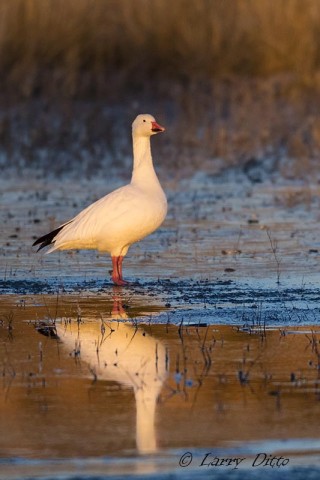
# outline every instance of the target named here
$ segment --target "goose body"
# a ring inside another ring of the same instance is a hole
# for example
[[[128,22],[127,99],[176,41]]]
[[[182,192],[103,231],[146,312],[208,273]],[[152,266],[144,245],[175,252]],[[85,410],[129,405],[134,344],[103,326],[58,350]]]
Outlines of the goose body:
[[[133,149],[133,169],[131,183],[112,192],[90,205],[73,218],[53,231],[37,239],[33,245],[40,245],[39,250],[47,246],[51,246],[49,253],[59,250],[74,249],[96,249],[101,252],[107,252],[111,254],[113,267],[112,278],[115,284],[122,285],[126,283],[122,276],[122,262],[130,246],[156,230],[164,221],[167,211],[167,200],[154,169],[151,153],[150,140],[151,135],[164,131],[151,115],[143,114],[137,117],[132,125]]]

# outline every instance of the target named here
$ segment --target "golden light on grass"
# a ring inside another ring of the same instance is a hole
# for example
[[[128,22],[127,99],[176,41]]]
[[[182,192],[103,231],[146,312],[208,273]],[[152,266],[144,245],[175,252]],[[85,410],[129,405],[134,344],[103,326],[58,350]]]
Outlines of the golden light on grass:
[[[185,0],[152,0],[120,0],[114,1],[94,0],[0,0],[0,70],[3,77],[2,83],[7,86],[14,86],[28,96],[38,88],[50,88],[48,82],[72,94],[81,89],[89,90],[99,88],[99,74],[108,77],[111,73],[123,71],[129,82],[133,78],[143,81],[145,75],[164,76],[169,75],[175,77],[201,75],[213,77],[228,74],[263,75],[279,72],[292,72],[303,78],[312,77],[319,67],[319,45],[320,5],[317,0],[258,0],[199,0],[192,2]],[[90,79],[84,80],[82,73],[90,73]],[[48,77],[48,71],[55,73]]]

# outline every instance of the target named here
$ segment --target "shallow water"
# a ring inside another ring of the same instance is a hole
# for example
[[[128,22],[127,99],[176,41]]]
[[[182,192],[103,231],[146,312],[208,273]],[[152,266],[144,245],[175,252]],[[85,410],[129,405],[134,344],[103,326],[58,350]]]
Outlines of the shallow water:
[[[1,478],[21,478],[14,475],[44,476],[48,472],[89,475],[137,474],[179,470],[179,459],[188,451],[195,457],[189,468],[198,468],[207,453],[214,458],[244,458],[241,468],[251,469],[258,453],[290,459],[283,470],[297,466],[314,465],[319,467],[320,439],[317,419],[320,413],[319,343],[320,329],[317,324],[300,327],[265,328],[261,325],[250,329],[228,325],[191,325],[159,324],[153,321],[161,309],[155,301],[147,305],[143,296],[127,301],[125,290],[115,288],[112,295],[98,297],[27,295],[18,304],[14,295],[3,296],[1,307],[1,430],[6,433],[0,438]]]
[[[320,188],[318,184],[311,185],[291,184],[279,181],[274,183],[252,184],[240,173],[234,172],[232,176],[226,172],[221,178],[199,173],[188,179],[170,179],[163,181],[169,202],[169,213],[164,225],[155,233],[141,242],[132,246],[125,260],[125,273],[129,280],[186,279],[217,281],[223,280],[275,286],[278,279],[282,284],[299,287],[319,282],[319,206]],[[49,231],[73,216],[90,203],[127,181],[113,174],[106,183],[103,179],[77,181],[73,178],[38,180],[29,171],[23,179],[9,178],[1,180],[1,202],[0,219],[6,230],[2,232],[0,252],[0,279],[59,280],[62,284],[68,279],[76,279],[80,281],[109,279],[110,259],[93,251],[71,251],[46,255],[42,252],[36,255],[31,246],[35,238]]]
[[[257,184],[247,181],[242,172],[230,171],[219,177],[199,173],[188,179],[167,179],[165,186],[169,199],[169,216],[161,229],[131,249],[125,261],[125,275],[134,283],[126,288],[112,287],[109,279],[110,259],[95,252],[64,252],[51,255],[37,254],[30,248],[34,239],[72,216],[89,203],[124,182],[118,175],[109,176],[108,189],[102,180],[82,181],[66,178],[62,181],[38,179],[34,176],[2,178],[0,219],[4,227],[0,233],[0,363],[2,372],[0,421],[3,434],[0,438],[0,479],[20,478],[96,478],[153,475],[157,478],[200,478],[206,476],[240,478],[244,471],[247,478],[316,478],[319,474],[319,346],[320,342],[319,267],[320,238],[318,209],[320,190],[318,185],[288,184],[280,179]],[[252,466],[258,453],[290,459],[284,467]],[[238,468],[199,465],[210,455],[219,458],[244,458]],[[180,466],[179,461],[189,451],[194,457],[189,467]]]

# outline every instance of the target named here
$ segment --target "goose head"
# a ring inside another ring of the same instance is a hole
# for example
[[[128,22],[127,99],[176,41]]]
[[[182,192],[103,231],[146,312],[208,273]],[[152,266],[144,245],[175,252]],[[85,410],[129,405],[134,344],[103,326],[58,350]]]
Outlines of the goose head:
[[[132,132],[134,136],[149,137],[152,135],[165,131],[165,128],[158,124],[153,116],[148,114],[141,114],[137,116],[132,125]]]

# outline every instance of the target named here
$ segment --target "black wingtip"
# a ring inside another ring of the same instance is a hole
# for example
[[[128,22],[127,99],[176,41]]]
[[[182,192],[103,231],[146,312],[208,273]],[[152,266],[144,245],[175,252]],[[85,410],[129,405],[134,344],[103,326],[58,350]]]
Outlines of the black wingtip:
[[[59,232],[63,229],[65,225],[63,225],[54,230],[47,234],[41,237],[40,237],[34,242],[32,246],[40,245],[37,251],[37,252],[47,246],[52,244],[54,239]]]

